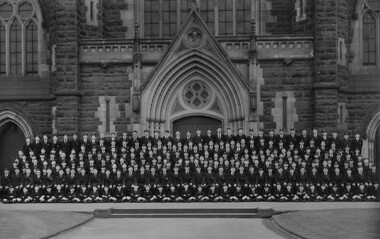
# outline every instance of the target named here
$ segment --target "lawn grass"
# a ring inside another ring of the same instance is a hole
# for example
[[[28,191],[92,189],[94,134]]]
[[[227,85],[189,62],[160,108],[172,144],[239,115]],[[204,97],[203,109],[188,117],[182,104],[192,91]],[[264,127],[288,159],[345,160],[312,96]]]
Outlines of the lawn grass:
[[[74,226],[84,222],[84,221],[88,220],[93,216],[91,214],[70,212],[61,212],[39,211],[0,211],[0,238],[18,238],[22,239],[33,238],[43,238],[51,235]]]
[[[305,238],[314,239],[325,239],[329,238],[336,239],[342,238],[347,239],[376,239],[380,238],[380,209],[340,209],[338,210],[329,210],[307,211],[300,211],[276,215],[273,218],[279,225]]]

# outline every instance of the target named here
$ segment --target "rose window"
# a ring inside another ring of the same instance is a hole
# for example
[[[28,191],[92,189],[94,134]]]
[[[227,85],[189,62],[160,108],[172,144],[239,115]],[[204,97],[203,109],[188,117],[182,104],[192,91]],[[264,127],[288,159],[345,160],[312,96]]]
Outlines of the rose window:
[[[211,95],[208,86],[202,82],[198,81],[193,81],[188,84],[184,89],[184,101],[190,106],[194,108],[200,108],[207,104],[209,102]]]

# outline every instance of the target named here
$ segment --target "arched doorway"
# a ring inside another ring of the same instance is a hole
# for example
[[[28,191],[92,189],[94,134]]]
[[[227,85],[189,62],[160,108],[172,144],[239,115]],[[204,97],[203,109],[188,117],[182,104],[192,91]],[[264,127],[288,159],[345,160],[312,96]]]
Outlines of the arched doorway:
[[[23,145],[25,141],[25,136],[21,128],[16,125],[15,123],[11,122],[7,122],[0,127],[0,173],[6,168],[10,168],[12,165],[12,163],[17,155],[19,150],[22,150]]]
[[[222,122],[219,120],[210,117],[200,116],[190,116],[192,117],[187,117],[179,119],[173,122],[173,135],[178,130],[183,138],[189,130],[192,134],[194,136],[197,129],[197,128],[201,129],[202,135],[206,134],[207,128],[211,128],[213,135],[215,133],[217,128],[222,126]]]

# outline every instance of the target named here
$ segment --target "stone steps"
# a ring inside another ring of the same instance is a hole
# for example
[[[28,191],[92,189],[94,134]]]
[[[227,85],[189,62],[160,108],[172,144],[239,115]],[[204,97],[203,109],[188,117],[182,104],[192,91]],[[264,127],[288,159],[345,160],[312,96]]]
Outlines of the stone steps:
[[[190,213],[178,213],[170,214],[172,213],[152,214],[145,213],[141,214],[115,214],[113,213],[109,215],[109,218],[259,218],[258,214],[242,213]]]
[[[94,211],[94,216],[98,218],[267,218],[273,216],[273,209],[244,208],[167,208],[153,209],[155,208],[137,209],[117,209],[112,208],[108,209],[99,209]]]

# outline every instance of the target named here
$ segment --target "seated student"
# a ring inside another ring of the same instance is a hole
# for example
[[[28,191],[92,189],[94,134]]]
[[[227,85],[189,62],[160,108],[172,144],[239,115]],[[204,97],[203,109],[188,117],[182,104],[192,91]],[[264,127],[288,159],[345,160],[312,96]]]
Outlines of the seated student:
[[[68,202],[74,203],[78,203],[80,202],[80,198],[78,197],[78,193],[76,191],[75,186],[71,185],[73,186],[70,186],[69,191],[66,196],[68,200]]]
[[[6,192],[4,197],[3,200],[4,203],[16,203],[21,201],[21,198],[19,198],[14,187],[11,184]]]
[[[325,201],[327,200],[330,193],[330,189],[329,188],[326,184],[322,184],[319,191],[317,199],[319,201]]]
[[[216,202],[218,197],[219,197],[218,195],[218,191],[216,189],[215,185],[211,184],[209,189],[208,192],[208,201],[212,202]]]
[[[135,185],[132,185],[132,189],[130,193],[130,202],[138,202],[138,199],[141,198],[141,190],[140,192],[139,187],[137,184],[133,184]]]
[[[89,198],[88,194],[89,194],[87,187],[84,185],[82,185],[79,190],[79,191],[77,195],[80,200],[80,202],[84,203],[85,202],[89,200],[88,198]]]
[[[157,186],[157,191],[156,189],[155,196],[157,197],[156,201],[159,202],[164,202],[164,198],[166,198],[166,194],[164,190],[162,185],[160,184],[158,185]]]
[[[265,184],[261,194],[263,199],[263,201],[273,201],[275,198],[272,193],[271,187],[267,184]]]
[[[196,193],[195,194],[196,201],[201,202],[207,201],[209,199],[205,194],[204,190],[203,190],[202,186],[198,186],[197,189]]]
[[[350,183],[346,183],[345,187],[343,191],[342,196],[338,199],[341,201],[352,201],[353,197],[355,194],[354,190],[351,185]]]
[[[11,184],[11,177],[10,172],[8,168],[5,168],[4,171],[4,173],[0,179],[0,198],[4,199],[6,192],[7,192],[9,187]]]
[[[194,200],[193,195],[192,190],[190,189],[188,184],[184,184],[183,187],[183,191],[182,189],[180,196],[181,194],[180,198],[181,196],[182,201],[189,202],[189,200],[191,197],[193,201]]]
[[[298,201],[309,201],[310,199],[310,198],[306,190],[305,189],[303,184],[300,184],[297,191],[295,195],[295,199]]]
[[[171,174],[170,179],[171,184],[170,185],[167,189],[170,190],[170,187],[173,186],[174,186],[179,189],[182,185],[181,184],[181,174],[179,173],[179,169],[176,165],[174,168],[174,172]]]
[[[376,196],[376,190],[374,185],[369,185],[367,188],[367,200],[370,201],[375,201],[377,199]]]
[[[356,190],[356,194],[353,196],[353,200],[356,201],[366,201],[367,199],[367,189],[366,189],[364,184],[359,184],[359,188]]]
[[[374,200],[380,201],[380,192],[379,183],[375,183],[374,186],[375,193],[374,191],[375,197],[376,199]]]
[[[29,168],[28,167],[25,171],[25,173],[22,178],[22,184],[24,188],[25,186],[28,190],[33,187],[33,181],[34,177],[32,173],[31,174],[31,169]],[[22,191],[24,191],[23,188]]]
[[[153,194],[153,191],[149,185],[148,184],[145,188],[144,193],[143,191],[143,196],[145,200],[146,201],[148,202],[152,202],[156,201],[157,197]]]
[[[31,196],[34,204],[35,203],[42,202],[44,201],[40,201],[44,199],[44,196],[42,190],[39,185],[36,185],[33,190],[32,189]]]
[[[193,183],[194,187],[197,187],[202,186],[204,188],[206,187],[205,178],[205,174],[201,171],[201,167],[199,166],[196,167],[196,172],[194,174],[192,178],[192,185]]]
[[[220,192],[220,196],[223,202],[231,202],[231,195],[230,190],[226,184],[225,184],[222,186],[222,190]]]
[[[62,190],[62,187],[59,183],[58,185],[57,183],[55,192],[54,195],[55,199],[56,197],[56,202],[62,203],[67,202],[68,202],[68,198],[66,196],[64,192],[64,190]]]
[[[318,190],[317,190],[315,185],[313,184],[311,184],[309,189],[308,192],[308,196],[310,197],[310,201],[314,202],[315,201],[317,200],[318,194]]]
[[[44,194],[43,202],[52,203],[56,201],[56,199],[54,195],[54,193],[51,186],[47,186],[46,189],[45,193]]]
[[[289,201],[294,200],[294,190],[292,186],[292,184],[287,184],[286,188],[284,192],[284,195],[286,199],[286,201]]]
[[[284,195],[284,191],[281,184],[276,184],[276,185],[273,191],[274,200],[277,201],[285,201],[286,199]]]
[[[32,202],[32,198],[30,193],[27,187],[23,187],[22,192],[20,196],[21,200],[20,202],[25,203],[27,203]]]
[[[115,202],[120,202],[131,201],[132,199],[132,197],[127,195],[126,193],[126,189],[122,187],[122,184],[117,184],[117,185],[113,192],[113,198],[117,199],[115,200],[117,201],[111,200]],[[138,189],[138,187],[137,185],[133,186]]]
[[[98,187],[94,186],[93,185],[92,190],[89,194],[89,197],[92,199],[88,202],[98,202],[98,203],[102,201],[102,197],[101,199],[100,193],[98,189]]]
[[[179,195],[178,191],[174,185],[171,185],[169,190],[167,194],[167,199],[166,197],[165,202],[168,201],[174,202],[178,202],[182,200],[182,199]]]
[[[109,189],[108,185],[107,187],[106,185],[102,190],[101,192],[102,202],[116,202],[117,200],[113,195]]]
[[[249,190],[245,198],[244,196],[243,199],[245,201],[257,201],[258,196],[262,197],[258,194],[257,189],[254,185],[251,185],[249,188]]]
[[[232,191],[234,192],[232,193],[233,195],[239,202],[242,201],[243,197],[245,197],[245,194],[243,189],[241,185],[239,184],[237,184],[236,189]]]

